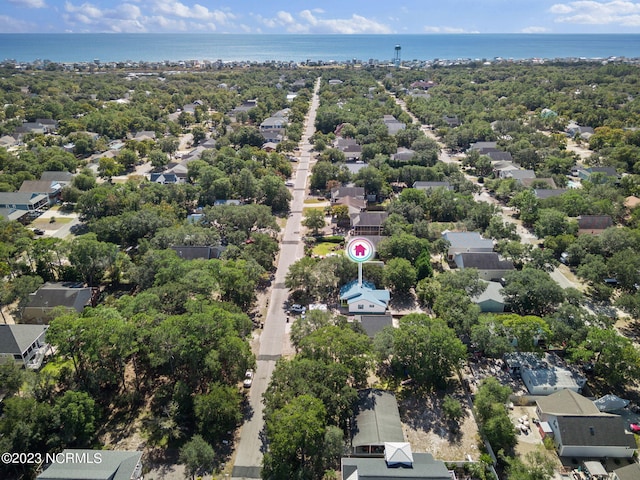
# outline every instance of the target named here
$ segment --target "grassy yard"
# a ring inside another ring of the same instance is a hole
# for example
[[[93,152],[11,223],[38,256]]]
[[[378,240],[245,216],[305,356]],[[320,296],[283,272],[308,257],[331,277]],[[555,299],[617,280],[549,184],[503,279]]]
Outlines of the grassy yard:
[[[330,253],[338,253],[342,254],[343,251],[339,244],[334,243],[330,242],[322,242],[316,245],[315,245],[312,251],[314,255],[322,256],[326,256]]]

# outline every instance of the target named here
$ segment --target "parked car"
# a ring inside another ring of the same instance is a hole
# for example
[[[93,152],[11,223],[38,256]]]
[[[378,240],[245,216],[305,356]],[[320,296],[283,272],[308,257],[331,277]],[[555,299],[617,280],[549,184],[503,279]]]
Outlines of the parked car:
[[[41,229],[37,228],[36,228],[32,231],[37,235],[44,235],[45,233],[45,231]]]
[[[254,371],[252,369],[248,369],[245,373],[245,377],[243,383],[244,388],[250,388],[252,385],[254,375]]]
[[[290,312],[295,313],[305,313],[307,308],[298,304],[293,304],[289,309]]]
[[[640,434],[640,424],[635,423],[631,423],[629,426],[629,428],[631,432]]]

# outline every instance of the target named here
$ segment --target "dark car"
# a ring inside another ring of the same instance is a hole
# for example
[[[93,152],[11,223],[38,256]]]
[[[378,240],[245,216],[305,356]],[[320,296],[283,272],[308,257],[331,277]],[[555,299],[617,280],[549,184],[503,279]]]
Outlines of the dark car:
[[[44,235],[45,233],[45,231],[41,229],[37,228],[36,228],[32,231],[37,235]]]

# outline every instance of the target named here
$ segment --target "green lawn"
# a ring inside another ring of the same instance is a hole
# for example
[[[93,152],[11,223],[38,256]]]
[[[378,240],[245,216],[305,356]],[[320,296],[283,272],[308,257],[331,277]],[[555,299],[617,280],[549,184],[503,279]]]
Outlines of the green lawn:
[[[338,253],[342,255],[343,251],[339,244],[330,242],[322,242],[316,245],[315,245],[312,251],[313,254],[321,256],[325,256],[331,253]]]

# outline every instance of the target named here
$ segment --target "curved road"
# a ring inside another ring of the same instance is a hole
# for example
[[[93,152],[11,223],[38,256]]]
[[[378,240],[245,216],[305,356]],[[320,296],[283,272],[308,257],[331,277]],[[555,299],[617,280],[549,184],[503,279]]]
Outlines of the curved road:
[[[288,333],[286,329],[286,314],[284,305],[289,293],[285,286],[285,278],[290,265],[304,256],[304,248],[300,233],[303,207],[307,189],[307,180],[310,174],[312,146],[308,140],[315,131],[314,125],[319,99],[318,94],[321,78],[317,79],[308,115],[305,122],[301,144],[300,160],[297,165],[291,205],[291,213],[283,233],[278,264],[266,318],[261,336],[255,377],[249,393],[249,402],[251,410],[251,416],[242,427],[232,474],[232,479],[260,479],[264,445],[263,441],[264,429],[262,396],[269,384],[277,359],[281,356],[284,344],[288,343]]]

